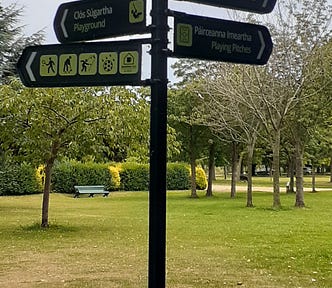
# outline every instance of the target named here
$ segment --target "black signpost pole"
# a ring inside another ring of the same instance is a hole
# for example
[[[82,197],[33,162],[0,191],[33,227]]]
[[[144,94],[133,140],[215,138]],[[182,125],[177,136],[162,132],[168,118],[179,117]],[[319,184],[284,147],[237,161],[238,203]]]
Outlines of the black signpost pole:
[[[150,150],[150,182],[149,205],[149,261],[148,284],[148,288],[164,288],[166,279],[165,274],[166,266],[165,262],[166,254],[166,158],[167,108],[167,46],[168,42],[167,35],[168,30],[167,19],[167,11],[168,5],[167,0],[152,0],[152,8],[151,12],[152,20],[151,30],[152,36],[151,59],[151,107]]]

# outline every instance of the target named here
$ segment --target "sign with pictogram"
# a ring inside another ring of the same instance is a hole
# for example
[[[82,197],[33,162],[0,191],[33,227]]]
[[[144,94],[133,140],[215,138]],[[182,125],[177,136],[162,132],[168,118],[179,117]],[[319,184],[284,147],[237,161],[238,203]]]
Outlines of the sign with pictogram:
[[[54,87],[77,86],[99,86],[122,85],[141,85],[141,52],[142,46],[140,43],[127,41],[128,42],[110,42],[88,43],[36,46],[32,46],[25,49],[17,65],[18,71],[22,81],[27,87]]]
[[[271,13],[274,8],[277,0],[188,0],[188,1],[197,3],[201,4],[205,4],[214,6],[227,8],[232,9],[240,10],[244,11],[257,13],[264,14]]]
[[[197,59],[219,61],[236,63],[261,65],[266,64],[272,52],[273,45],[269,31],[265,26],[217,19],[184,14],[185,13],[175,13],[174,49],[173,56],[176,57],[196,58]]]
[[[54,29],[59,42],[64,43],[79,41],[100,39],[115,36],[147,33],[146,22],[146,0],[128,0],[130,1],[110,0],[87,0],[83,1],[79,1],[64,3],[60,5],[57,11],[54,22]]]

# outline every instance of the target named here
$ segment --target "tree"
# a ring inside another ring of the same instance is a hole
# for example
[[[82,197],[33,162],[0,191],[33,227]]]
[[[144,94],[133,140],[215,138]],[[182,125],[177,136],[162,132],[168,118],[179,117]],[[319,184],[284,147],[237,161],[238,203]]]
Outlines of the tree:
[[[2,146],[7,150],[16,148],[15,155],[21,159],[29,160],[37,165],[45,163],[45,181],[43,194],[42,217],[41,225],[44,229],[49,226],[48,216],[52,169],[56,159],[62,155],[68,154],[72,148],[79,146],[82,149],[88,149],[98,141],[98,121],[105,120],[111,121],[110,112],[114,106],[114,98],[109,97],[104,91],[97,91],[92,88],[40,89],[31,89],[23,88],[18,81],[13,81],[8,85],[4,85],[0,87],[1,104],[0,109],[4,115],[1,122],[1,137],[4,142]]]
[[[103,123],[102,130],[100,136],[102,139],[102,146],[101,148],[104,159],[99,159],[102,160],[121,162],[131,158],[134,158],[142,162],[147,162],[149,158],[149,153],[148,149],[149,145],[149,125],[150,97],[149,93],[145,88],[137,89],[130,89],[123,87],[111,87],[108,92],[116,100],[113,102],[112,121],[109,123]]]
[[[296,66],[293,70],[292,78],[288,80],[290,87],[293,91],[299,91],[295,100],[296,105],[290,116],[291,122],[287,125],[291,127],[295,154],[296,172],[296,196],[295,207],[304,207],[303,172],[303,157],[306,145],[309,143],[314,132],[327,116],[325,111],[331,112],[331,98],[330,93],[325,91],[330,90],[331,82],[329,75],[330,68],[332,64],[331,60],[330,51],[327,44],[330,32],[328,25],[332,11],[332,7],[327,5],[327,1],[322,0],[314,2],[305,1],[302,5],[294,4],[292,14],[294,21],[292,34],[295,40],[289,50],[296,55],[295,60]]]
[[[23,11],[15,5],[10,5],[7,7],[2,6],[0,2],[0,84],[6,82],[7,77],[16,76],[16,70],[15,66],[18,59],[24,47],[31,45],[36,45],[41,43],[44,37],[42,30],[32,35],[27,37],[23,35],[23,27],[18,25],[20,21],[20,17]]]
[[[194,94],[195,89],[189,87],[196,84],[194,83],[188,83],[180,88],[172,91],[169,95],[169,103],[168,108],[169,118],[169,125],[177,131],[177,139],[181,144],[181,148],[183,157],[182,160],[189,160],[191,167],[191,197],[197,198],[196,183],[196,160],[202,155],[206,154],[209,139],[211,138],[211,133],[208,127],[202,125],[197,108],[200,104],[200,99]]]
[[[209,112],[206,118],[206,124],[216,133],[231,141],[232,142],[233,152],[232,184],[231,197],[235,197],[235,184],[240,175],[237,176],[237,148],[239,143],[244,143],[247,147],[247,175],[248,179],[247,196],[247,207],[253,207],[252,190],[252,164],[255,145],[259,132],[260,124],[254,114],[245,104],[245,100],[250,93],[255,93],[254,86],[247,74],[249,72],[244,66],[232,65],[220,65],[218,71],[218,78],[211,75],[202,77],[201,90],[204,99],[205,111]]]

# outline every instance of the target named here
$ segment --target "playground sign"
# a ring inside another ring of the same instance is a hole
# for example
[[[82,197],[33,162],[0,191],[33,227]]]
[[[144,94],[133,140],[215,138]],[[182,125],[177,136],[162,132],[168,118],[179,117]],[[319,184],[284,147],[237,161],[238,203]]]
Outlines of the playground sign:
[[[145,0],[141,0],[123,1],[119,0],[115,1],[105,0],[86,0],[84,1],[76,1],[61,4],[58,9],[54,21],[54,29],[59,42],[64,43],[87,40],[92,40],[105,38],[113,36],[119,36],[126,35],[147,33],[146,22],[146,4]]]

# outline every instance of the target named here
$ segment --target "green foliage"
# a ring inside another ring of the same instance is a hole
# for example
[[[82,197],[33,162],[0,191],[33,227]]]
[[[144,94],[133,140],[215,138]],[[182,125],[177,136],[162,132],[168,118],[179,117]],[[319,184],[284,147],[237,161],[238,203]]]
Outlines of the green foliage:
[[[62,162],[55,165],[54,170],[52,177],[52,186],[54,191],[61,193],[74,193],[74,185],[104,185],[106,190],[113,191],[119,188],[119,177],[116,172],[116,169],[111,169],[108,164],[101,164],[89,162],[90,163],[82,163],[72,161],[68,162]]]
[[[109,165],[108,169],[111,176],[111,182],[110,182],[108,187],[110,191],[118,190],[120,186],[120,174],[119,169],[118,167],[110,166]]]
[[[42,32],[37,32],[31,36],[27,37],[23,34],[23,26],[19,25],[19,21],[22,14],[23,10],[19,8],[17,8],[16,4],[12,4],[6,7],[3,7],[0,1],[0,83],[7,79],[8,77],[16,75],[16,70],[15,66],[18,58],[22,51],[24,47],[33,45],[37,45],[41,43],[44,37]]]
[[[196,188],[199,190],[205,190],[207,187],[207,179],[204,169],[200,167],[196,167]]]
[[[167,190],[188,190],[190,187],[190,172],[188,169],[188,165],[183,163],[169,163],[167,166]]]
[[[0,167],[0,195],[21,195],[39,193],[41,192],[41,188],[37,180],[36,174],[36,170],[31,166],[27,164],[23,163],[21,165],[15,164],[6,163],[6,164]]]
[[[63,193],[74,193],[74,187],[77,183],[74,172],[75,170],[72,162],[62,162],[56,164],[53,169],[52,178],[52,190],[56,192]]]
[[[147,191],[149,188],[149,167],[147,164],[129,163],[123,163],[120,167],[120,172],[121,184],[120,189],[126,191]]]
[[[115,166],[90,162],[84,163],[73,161],[56,162],[52,176],[52,190],[59,193],[74,193],[74,185],[104,185],[106,190],[111,191],[119,190],[128,191],[148,191],[149,187],[149,165],[132,162],[123,163]],[[190,169],[188,164],[182,163],[169,163],[167,166],[167,190],[186,190],[190,188]],[[207,185],[207,181],[203,168],[197,168],[197,189],[205,189]]]

